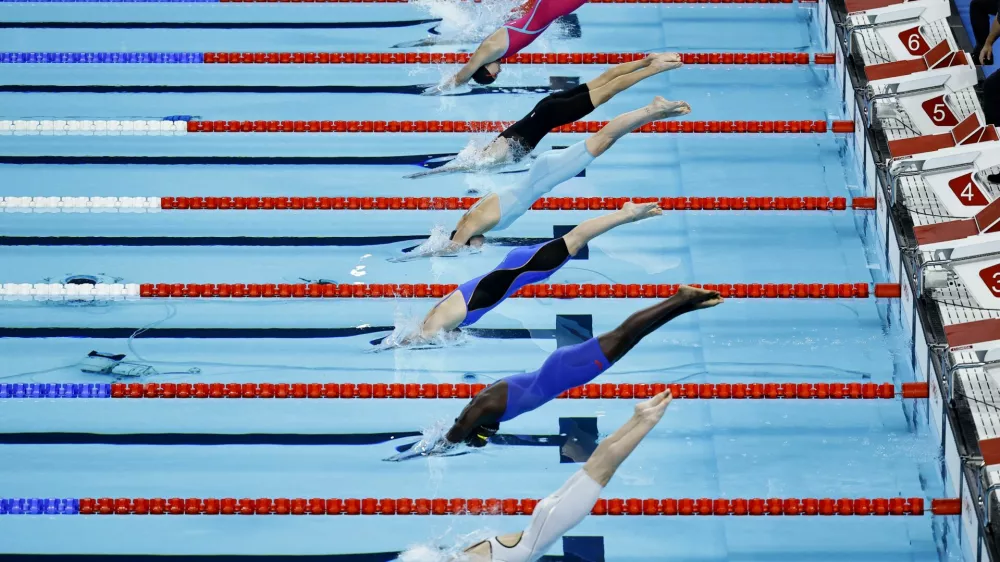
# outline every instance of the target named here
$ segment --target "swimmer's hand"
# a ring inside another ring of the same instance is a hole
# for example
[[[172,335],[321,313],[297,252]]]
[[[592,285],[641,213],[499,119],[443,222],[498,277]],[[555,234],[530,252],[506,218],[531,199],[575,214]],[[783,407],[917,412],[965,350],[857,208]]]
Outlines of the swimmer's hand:
[[[399,462],[419,457],[438,456],[453,456],[457,451],[459,444],[450,443],[444,437],[431,441],[426,439],[422,439],[407,450],[402,451],[383,460],[389,462]]]
[[[447,88],[443,87],[443,85],[436,85],[425,89],[421,94],[423,96],[439,96],[446,92]]]
[[[453,173],[459,171],[458,167],[450,167],[446,165],[436,168],[427,170],[404,176],[404,179],[414,179],[421,178],[433,175],[439,175]]]
[[[422,251],[414,250],[408,253],[404,256],[393,257],[386,260],[392,263],[402,263],[419,259],[435,257],[457,257],[463,252],[464,247],[452,243],[445,247],[435,250],[430,250]]]

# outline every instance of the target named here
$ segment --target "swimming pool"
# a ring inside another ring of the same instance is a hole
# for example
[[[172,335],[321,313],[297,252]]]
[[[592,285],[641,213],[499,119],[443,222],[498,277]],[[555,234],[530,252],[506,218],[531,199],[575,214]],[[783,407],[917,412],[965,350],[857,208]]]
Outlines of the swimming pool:
[[[205,64],[202,52],[389,52],[391,44],[421,38],[439,13],[411,4],[0,4],[5,21],[49,23],[6,30],[0,40],[3,53],[143,52],[198,53],[171,63],[0,63],[4,72],[0,134],[0,197],[152,198],[152,208],[76,200],[45,212],[39,201],[7,206],[1,216],[0,283],[60,286],[83,279],[86,295],[39,297],[4,284],[0,377],[0,498],[191,498],[198,512],[212,511],[203,498],[391,498],[398,509],[404,498],[542,498],[579,467],[570,437],[583,446],[619,427],[632,411],[633,399],[559,400],[504,425],[502,442],[476,454],[395,464],[380,462],[424,428],[457,415],[463,399],[293,399],[352,392],[422,393],[428,384],[437,392],[536,368],[556,346],[610,329],[653,298],[641,298],[647,288],[698,282],[731,285],[735,297],[717,308],[680,318],[649,337],[596,383],[629,387],[651,384],[854,383],[901,385],[912,380],[907,337],[888,321],[892,298],[743,298],[741,291],[798,291],[781,284],[869,285],[887,280],[865,218],[850,142],[840,133],[753,134],[643,133],[630,135],[549,196],[597,201],[611,197],[700,198],[845,198],[845,208],[826,211],[680,210],[604,234],[548,281],[553,287],[623,291],[622,298],[515,298],[488,314],[463,345],[446,349],[371,353],[373,339],[427,311],[432,299],[372,297],[372,286],[457,284],[491,269],[514,244],[550,238],[601,210],[531,210],[479,255],[390,263],[437,225],[451,228],[466,203],[442,200],[446,210],[406,210],[401,198],[471,198],[517,177],[512,175],[403,180],[432,157],[462,150],[471,135],[454,133],[216,133],[158,134],[91,134],[94,121],[239,121],[337,121],[516,120],[554,86],[592,79],[604,64],[511,65],[488,95],[433,98],[414,95],[414,86],[435,83],[444,71],[439,64]],[[895,400],[679,400],[607,487],[605,498],[942,498],[939,446],[928,434],[923,401]],[[473,533],[519,529],[527,518],[493,516],[173,517],[10,515],[0,517],[3,552],[24,554],[183,555],[328,555],[350,560],[387,560],[414,544],[452,545]],[[954,525],[927,515],[904,517],[589,517],[551,553],[563,560],[953,560]],[[815,4],[762,5],[586,5],[578,11],[578,30],[530,50],[577,54],[675,50],[691,53],[821,53]],[[695,64],[646,80],[599,108],[587,119],[605,121],[661,95],[691,103],[690,121],[829,122],[842,118],[839,86],[825,64]],[[312,285],[367,286],[369,296],[305,298],[267,298],[183,297],[236,285]],[[175,208],[177,198],[204,198],[285,199],[330,198],[372,209],[193,210]],[[87,387],[112,380],[80,371],[79,361],[92,350],[120,354],[163,373],[119,381],[153,387]],[[166,385],[211,384],[204,391],[221,396],[290,385],[291,399],[102,399],[103,394],[163,396]],[[142,22],[242,22],[247,29],[128,29]],[[83,275],[103,285],[142,284],[128,297],[94,296]],[[57,22],[125,22],[124,28],[60,29]],[[580,132],[548,135],[539,150],[578,142]],[[317,28],[283,29],[250,24],[307,21]],[[91,395],[72,399],[37,396],[41,392]],[[364,26],[317,27],[330,21]],[[282,512],[259,501],[253,509]]]

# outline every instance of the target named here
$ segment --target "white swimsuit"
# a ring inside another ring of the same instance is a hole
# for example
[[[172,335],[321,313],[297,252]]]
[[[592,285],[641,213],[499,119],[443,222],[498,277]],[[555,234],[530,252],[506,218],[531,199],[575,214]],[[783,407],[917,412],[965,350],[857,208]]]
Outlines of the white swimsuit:
[[[523,181],[496,191],[499,200],[501,217],[499,223],[491,230],[504,230],[530,209],[534,202],[545,195],[558,185],[582,172],[595,158],[586,149],[585,141],[581,141],[565,149],[546,151],[539,156],[532,165]]]
[[[581,469],[572,476],[560,489],[537,504],[528,528],[524,532],[516,545],[508,547],[500,543],[495,536],[489,540],[493,562],[534,562],[538,560],[560,540],[563,535],[581,522],[592,510],[603,489],[604,488]]]

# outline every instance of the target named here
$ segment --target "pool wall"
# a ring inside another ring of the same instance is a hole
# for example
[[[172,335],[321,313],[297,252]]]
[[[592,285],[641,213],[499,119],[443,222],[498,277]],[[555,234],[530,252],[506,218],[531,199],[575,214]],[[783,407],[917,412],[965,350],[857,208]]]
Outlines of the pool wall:
[[[864,112],[862,99],[857,92],[866,85],[864,78],[851,71],[847,63],[847,54],[842,32],[837,25],[847,15],[836,11],[840,7],[827,0],[820,0],[816,24],[825,49],[836,54],[834,78],[841,87],[844,118],[854,120],[853,146],[845,147],[853,154],[861,195],[877,198],[877,210],[859,219],[859,233],[874,250],[885,281],[900,282],[902,290],[901,300],[882,302],[882,312],[888,325],[897,325],[910,336],[912,369],[918,380],[929,383],[930,397],[927,407],[916,416],[940,442],[943,453],[941,471],[948,496],[962,498],[962,512],[958,529],[951,528],[957,523],[951,518],[939,518],[937,532],[943,559],[959,553],[964,559],[980,562],[997,561],[995,550],[996,539],[988,534],[983,524],[985,513],[981,504],[978,471],[961,459],[979,455],[974,427],[960,420],[956,409],[941,398],[946,394],[946,370],[943,328],[930,324],[922,304],[916,301],[916,273],[903,248],[911,247],[912,234],[892,218],[888,202],[888,180],[877,163],[885,161],[874,141]],[[959,537],[958,551],[947,539],[952,536]]]

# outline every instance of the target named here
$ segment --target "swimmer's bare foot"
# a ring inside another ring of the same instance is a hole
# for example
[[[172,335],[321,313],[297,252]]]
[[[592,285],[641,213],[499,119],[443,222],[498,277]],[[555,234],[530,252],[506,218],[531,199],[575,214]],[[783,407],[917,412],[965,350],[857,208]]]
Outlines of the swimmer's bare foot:
[[[684,66],[681,57],[678,53],[660,53],[651,55],[650,65],[651,67],[660,71],[668,71]]]
[[[648,422],[654,425],[662,418],[667,407],[672,400],[671,392],[667,390],[650,399],[639,403],[635,406],[634,413],[635,417],[645,422]]]
[[[723,302],[720,292],[706,290],[689,286],[683,285],[678,288],[677,296],[688,302],[692,310],[696,310],[714,307]]]
[[[689,114],[692,108],[684,101],[671,101],[667,100],[661,96],[656,96],[650,106],[657,115],[657,119],[662,119]]]
[[[643,203],[639,204],[631,202],[626,202],[623,206],[622,210],[629,218],[629,222],[636,222],[650,217],[662,215],[662,210],[657,203]]]

